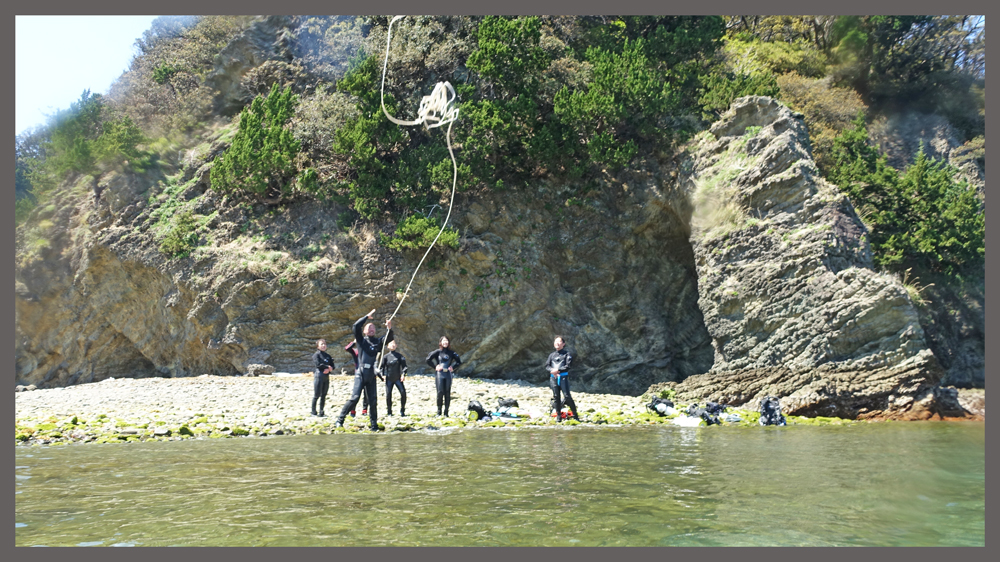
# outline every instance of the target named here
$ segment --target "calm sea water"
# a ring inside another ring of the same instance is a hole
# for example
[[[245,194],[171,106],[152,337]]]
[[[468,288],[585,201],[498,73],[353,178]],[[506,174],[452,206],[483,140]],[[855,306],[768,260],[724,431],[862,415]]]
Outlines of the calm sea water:
[[[985,542],[985,425],[981,423],[910,423],[781,428],[581,427],[359,435],[326,435],[104,445],[16,448],[15,537],[17,546],[251,546],[255,545],[432,546],[655,546],[786,545],[983,546]]]

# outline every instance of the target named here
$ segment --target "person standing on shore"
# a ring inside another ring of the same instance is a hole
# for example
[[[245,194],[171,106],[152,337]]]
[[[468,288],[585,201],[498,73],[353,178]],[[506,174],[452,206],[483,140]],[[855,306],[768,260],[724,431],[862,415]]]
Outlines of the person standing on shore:
[[[427,356],[427,364],[435,369],[436,373],[437,407],[437,415],[442,416],[442,403],[444,407],[443,414],[446,418],[449,413],[451,388],[454,371],[461,363],[459,356],[449,346],[451,341],[444,335],[439,341],[439,347]]]
[[[326,340],[320,339],[316,341],[317,349],[313,356],[313,360],[316,367],[314,374],[314,395],[312,401],[311,414],[315,416],[324,417],[325,415],[324,411],[326,396],[328,392],[330,381],[329,377],[332,372],[334,367],[334,363],[331,356],[326,353],[327,345]],[[317,414],[317,399],[319,402],[319,410]]]
[[[355,377],[352,393],[339,414],[336,425],[341,428],[348,413],[354,409],[361,397],[362,389],[366,389],[369,400],[369,416],[372,431],[377,431],[377,396],[375,366],[377,357],[383,346],[394,339],[391,319],[386,321],[387,334],[380,338],[376,338],[376,329],[374,324],[370,322],[365,325],[365,321],[373,319],[375,308],[370,313],[356,321],[353,326],[359,362]]]
[[[357,375],[359,366],[359,360],[356,340],[351,340],[351,342],[344,348],[352,357],[355,367],[355,375]],[[363,387],[362,408],[362,415],[367,415],[368,409],[368,396],[367,387]],[[357,412],[353,409],[350,412],[351,417],[354,418]]]
[[[386,392],[386,399],[387,415],[392,417],[392,394],[393,388],[399,389],[400,403],[400,415],[405,417],[406,399],[406,393],[403,382],[407,373],[407,366],[405,358],[396,351],[397,341],[392,341],[386,344],[387,353],[382,358],[380,365],[380,370],[384,377]]]
[[[552,391],[557,423],[562,421],[561,412],[564,401],[570,408],[574,419],[579,421],[576,405],[570,393],[568,373],[572,361],[572,357],[565,348],[565,341],[561,335],[557,335],[554,340],[555,351],[551,353],[544,367],[550,374],[549,386]]]

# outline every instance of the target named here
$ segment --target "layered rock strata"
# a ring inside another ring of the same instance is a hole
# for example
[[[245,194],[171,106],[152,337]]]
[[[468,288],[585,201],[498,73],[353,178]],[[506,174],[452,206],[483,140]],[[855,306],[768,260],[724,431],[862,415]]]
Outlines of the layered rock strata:
[[[712,398],[734,404],[753,403],[768,395],[780,396],[788,412],[854,417],[874,412],[906,410],[913,396],[936,384],[942,373],[932,353],[927,348],[914,304],[899,279],[874,271],[866,230],[847,198],[819,175],[809,151],[807,131],[800,116],[769,97],[750,97],[737,100],[723,118],[698,140],[681,181],[695,202],[693,242],[699,279],[699,305],[712,340],[715,356],[711,372],[688,378],[676,387],[682,396]]]
[[[195,160],[174,180],[177,187],[143,184],[141,178],[111,172],[90,183],[67,186],[56,209],[34,224],[49,220],[43,252],[21,251],[16,277],[16,383],[50,387],[124,376],[180,376],[247,373],[254,364],[291,372],[308,371],[316,338],[329,339],[332,348],[350,341],[350,324],[375,307],[380,324],[395,308],[421,254],[390,252],[376,241],[379,232],[367,225],[344,229],[334,223],[342,208],[309,200],[294,201],[280,210],[257,209],[220,197],[208,188],[204,162]],[[687,240],[690,205],[684,193],[675,188],[669,169],[649,162],[616,177],[606,176],[599,187],[582,198],[583,186],[540,182],[521,191],[466,194],[457,199],[452,223],[462,233],[459,249],[435,251],[422,268],[394,323],[400,349],[416,370],[426,369],[422,358],[447,334],[464,361],[466,375],[546,383],[548,375],[542,368],[557,333],[566,336],[579,360],[574,365],[574,389],[639,395],[653,383],[680,380],[711,368],[713,351],[700,310],[692,249]],[[187,209],[206,218],[207,229],[191,256],[169,259],[159,252],[158,218],[170,209]],[[40,233],[20,230],[22,247]],[[338,367],[349,358],[334,353]]]

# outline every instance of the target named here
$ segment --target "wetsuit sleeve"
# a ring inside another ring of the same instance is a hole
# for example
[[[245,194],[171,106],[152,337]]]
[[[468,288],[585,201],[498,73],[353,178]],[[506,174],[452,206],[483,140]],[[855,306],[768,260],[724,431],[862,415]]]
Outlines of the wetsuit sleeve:
[[[426,359],[427,365],[433,368],[437,366],[437,354],[439,350],[434,350],[429,353]]]
[[[565,357],[565,360],[562,371],[564,372],[568,372],[570,368],[573,358],[573,357],[568,351]]]
[[[332,371],[334,367],[333,361],[331,359],[327,359],[322,352],[318,351],[313,355],[314,362],[318,371],[322,373],[323,369],[326,367],[330,367]]]
[[[362,330],[366,320],[367,320],[367,315],[356,321],[353,327],[353,331],[357,342],[363,341],[364,337]]]
[[[404,357],[400,355],[399,357],[399,361],[401,366],[401,374],[405,375],[406,374],[408,369],[406,361]]]
[[[450,354],[452,358],[454,363],[451,367],[455,368],[459,367],[462,363],[462,362],[458,354],[453,351],[452,350]]]
[[[356,348],[356,342],[352,342],[352,344],[344,349],[351,355],[353,361],[356,369],[359,363],[359,357],[358,352]]]
[[[548,357],[546,362],[543,367],[547,372],[551,373],[552,366],[553,360],[553,355],[555,354],[550,354]]]

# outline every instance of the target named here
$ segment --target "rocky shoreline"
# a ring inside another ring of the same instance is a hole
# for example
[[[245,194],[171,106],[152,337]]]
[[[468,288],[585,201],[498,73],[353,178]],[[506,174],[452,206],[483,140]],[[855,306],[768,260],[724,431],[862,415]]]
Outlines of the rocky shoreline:
[[[99,382],[16,393],[15,445],[121,442],[307,434],[324,434],[368,431],[366,416],[349,417],[343,429],[335,429],[336,418],[350,391],[354,376],[333,375],[324,418],[311,416],[309,411],[312,394],[312,374],[278,374],[274,376],[244,377],[206,375],[182,378],[110,378]],[[436,417],[434,377],[420,374],[407,376],[407,417],[399,416],[399,394],[393,392],[394,416],[386,416],[384,395],[379,395],[379,426],[386,432],[434,430],[452,427],[506,427],[555,425],[552,416],[524,417],[514,420],[470,421],[468,403],[477,399],[488,411],[497,410],[499,398],[514,398],[523,411],[548,412],[550,389],[523,381],[493,381],[457,376],[453,382],[450,418]],[[691,421],[653,414],[645,407],[651,397],[573,392],[583,424],[631,425]],[[789,424],[863,423],[840,418],[787,416]],[[982,410],[971,419],[985,418],[985,392],[980,391],[974,395],[961,394],[965,402]],[[758,414],[751,410],[730,409],[743,417],[741,422],[723,422],[727,425],[756,425]],[[680,400],[678,408],[688,405]]]

